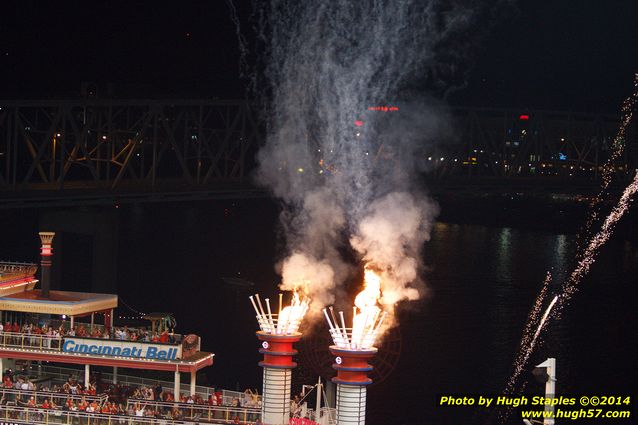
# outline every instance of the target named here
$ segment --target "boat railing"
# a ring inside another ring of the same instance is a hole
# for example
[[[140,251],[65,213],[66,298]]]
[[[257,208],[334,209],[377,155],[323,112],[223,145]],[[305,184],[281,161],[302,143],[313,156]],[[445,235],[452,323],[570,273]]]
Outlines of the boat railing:
[[[16,332],[10,332],[0,331],[0,347],[6,348],[35,349],[50,351],[61,351],[63,336],[51,336],[44,334],[36,334]]]
[[[308,414],[311,419],[316,423],[320,425],[336,425],[337,423],[336,416],[337,418],[336,412],[336,408],[325,407],[321,407],[318,418],[314,409],[308,409]],[[290,425],[294,425],[292,418]]]
[[[95,323],[93,324],[75,321],[73,327],[77,329],[80,325],[85,327],[90,333],[94,330],[99,330],[102,335],[105,331],[105,325]],[[61,326],[66,330],[71,329],[71,322],[68,320],[53,319],[49,321],[48,326],[52,328],[58,328]],[[151,334],[150,328],[140,327],[127,327],[128,333],[137,333],[143,331],[144,333]],[[115,337],[114,333],[116,329],[123,329],[123,327],[117,326],[113,326],[110,330],[108,339],[119,340],[121,339]],[[183,335],[176,333],[171,334],[175,345],[180,344],[183,339]],[[85,336],[90,338],[90,335]]]
[[[62,326],[66,330],[71,329],[71,321],[69,320],[51,319],[46,325],[51,328],[58,329]],[[91,325],[90,323],[81,322],[76,320],[73,327],[77,329],[81,325],[90,330],[98,329],[102,333],[106,327],[102,324],[95,323]]]
[[[44,351],[59,352],[63,352],[64,341],[68,338],[72,338],[79,340],[111,341],[115,343],[121,342],[125,343],[146,345],[153,346],[160,345],[174,347],[180,347],[180,344],[167,344],[144,341],[131,341],[106,338],[95,338],[64,335],[66,336],[53,336],[46,334],[27,333],[17,332],[10,332],[0,331],[0,348],[6,348],[29,349]]]
[[[90,403],[94,401],[101,404],[108,400],[109,395],[105,394],[93,395],[69,394],[62,392],[39,390],[27,390],[11,388],[2,388],[0,393],[5,401],[22,401],[25,405],[32,396],[36,404],[41,404],[46,398],[58,405],[62,405],[69,399],[77,403],[83,401]]]
[[[0,405],[0,419],[6,423],[26,423],[36,425],[63,424],[78,424],[125,425],[190,425],[210,423],[231,423],[231,421],[217,420],[210,422],[204,419],[200,419],[195,422],[193,420],[173,419],[166,417],[136,416],[116,414],[107,414],[58,409],[30,408],[17,406],[8,404],[6,405]],[[251,424],[254,422],[245,422]]]
[[[190,420],[199,420],[216,421],[220,420],[230,422],[237,418],[242,423],[250,423],[255,422],[259,417],[261,420],[261,410],[257,407],[252,408],[246,407],[217,406],[191,403],[163,402],[143,400],[129,399],[127,403],[127,410],[138,404],[144,406],[162,414],[166,415],[170,412],[178,410],[181,414],[183,419]]]
[[[172,382],[135,376],[125,375],[118,373],[117,378],[118,384],[126,386],[139,386],[154,387],[159,383],[164,388],[173,388],[174,383]],[[46,365],[42,365],[39,373],[51,378],[61,380],[66,380],[71,375],[80,375],[84,373],[84,369]],[[215,388],[202,386],[196,386],[196,393],[206,400],[211,394],[215,394]],[[114,378],[113,374],[108,372],[100,372],[103,382],[113,382]],[[183,382],[180,386],[180,391],[185,394],[190,394],[190,384]]]
[[[213,387],[199,386],[195,386],[195,392],[206,401],[211,395],[217,397],[221,392],[221,406],[232,406],[238,399],[242,407],[249,403],[248,396],[245,392],[234,391],[223,389],[217,389]],[[159,384],[166,389],[172,389],[175,383],[167,381],[135,376],[125,375],[118,373],[117,377],[117,381],[119,385],[154,387]],[[80,374],[84,373],[84,369],[46,365],[42,365],[39,373],[54,378],[65,380],[71,375]],[[113,382],[114,374],[107,372],[101,372],[101,376],[104,382]],[[183,382],[180,386],[180,392],[184,394],[190,394],[190,384]],[[257,404],[262,399],[261,395],[256,395]]]

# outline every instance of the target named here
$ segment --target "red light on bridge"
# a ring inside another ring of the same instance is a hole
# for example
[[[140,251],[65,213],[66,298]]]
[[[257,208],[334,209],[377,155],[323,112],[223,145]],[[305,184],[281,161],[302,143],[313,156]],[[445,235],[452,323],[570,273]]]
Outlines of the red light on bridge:
[[[368,107],[368,110],[373,111],[392,112],[397,111],[400,109],[396,106],[372,106]]]
[[[524,121],[529,120],[529,115],[525,114],[523,114],[519,116],[519,120],[520,120]]]

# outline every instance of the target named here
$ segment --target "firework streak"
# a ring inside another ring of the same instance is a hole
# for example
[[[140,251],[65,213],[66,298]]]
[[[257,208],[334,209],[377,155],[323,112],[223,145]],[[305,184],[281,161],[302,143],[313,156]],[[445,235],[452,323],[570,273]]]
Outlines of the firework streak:
[[[600,231],[591,239],[580,260],[563,286],[560,293],[554,297],[544,314],[534,335],[530,339],[529,330],[533,319],[537,319],[538,315],[539,303],[545,295],[548,278],[534,305],[521,345],[522,350],[515,363],[515,372],[511,378],[508,387],[512,385],[522,370],[533,349],[540,334],[548,319],[557,315],[564,306],[578,290],[578,285],[591,268],[601,247],[609,240],[617,223],[628,210],[635,195],[638,191],[638,175],[637,173],[632,182],[624,191],[618,203],[607,217]]]
[[[504,390],[504,394],[510,394],[515,391],[517,380],[524,369],[545,327],[550,319],[558,316],[563,308],[577,291],[579,284],[592,266],[601,248],[612,236],[615,226],[622,217],[628,210],[634,197],[638,191],[638,172],[634,177],[633,181],[627,186],[617,204],[606,218],[597,234],[587,238],[591,233],[591,228],[598,218],[600,212],[598,208],[609,186],[614,175],[614,163],[623,154],[626,131],[633,117],[633,110],[638,100],[638,74],[636,74],[634,84],[635,89],[633,94],[623,102],[621,124],[619,130],[614,140],[612,154],[604,165],[603,169],[601,190],[591,204],[592,211],[582,233],[589,241],[586,248],[577,250],[583,254],[577,256],[578,263],[561,288],[560,292],[554,296],[542,315],[540,316],[552,275],[548,273],[541,290],[535,301],[527,320],[521,341],[519,350],[514,362],[514,370]],[[506,420],[509,415],[509,410],[499,416],[502,421]]]
[[[613,140],[611,154],[603,166],[601,187],[599,192],[590,205],[591,212],[582,231],[579,240],[584,241],[589,239],[593,224],[597,221],[600,216],[600,212],[599,207],[612,180],[616,170],[615,165],[616,161],[622,156],[625,146],[625,140],[627,129],[633,117],[633,111],[638,100],[638,74],[636,73],[634,81],[634,93],[624,100],[621,110],[621,119],[619,128],[617,133]],[[579,243],[578,252],[581,252],[583,247]]]

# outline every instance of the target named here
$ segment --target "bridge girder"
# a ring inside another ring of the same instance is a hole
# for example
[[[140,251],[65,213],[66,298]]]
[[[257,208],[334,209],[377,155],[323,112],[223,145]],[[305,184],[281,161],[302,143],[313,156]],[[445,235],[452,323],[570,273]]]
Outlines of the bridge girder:
[[[250,162],[249,153],[257,144],[259,128],[253,104],[242,101],[207,101],[203,100],[155,101],[78,100],[74,101],[0,101],[0,189],[17,191],[34,190],[44,191],[81,188],[117,190],[132,186],[154,187],[159,181],[174,181],[189,185],[205,185],[217,181],[240,181],[246,177],[246,166]]]
[[[246,101],[194,100],[130,100],[78,99],[76,100],[0,101],[0,190],[8,199],[13,195],[23,199],[41,197],[43,193],[92,191],[105,196],[129,195],[138,201],[144,193],[172,192],[176,194],[192,191],[194,198],[223,189],[226,198],[231,190],[248,190],[251,196],[256,196],[247,176],[254,165],[254,154],[262,142],[264,132],[254,103]],[[425,141],[418,154],[433,178],[442,182],[470,178],[474,184],[482,178],[508,180],[519,177],[526,179],[547,178],[575,179],[595,181],[616,137],[621,119],[615,116],[554,111],[534,111],[488,108],[453,108],[448,111],[453,132],[446,140]],[[627,149],[616,165],[620,174],[628,176],[636,166],[638,147],[635,131],[629,131],[626,138]]]

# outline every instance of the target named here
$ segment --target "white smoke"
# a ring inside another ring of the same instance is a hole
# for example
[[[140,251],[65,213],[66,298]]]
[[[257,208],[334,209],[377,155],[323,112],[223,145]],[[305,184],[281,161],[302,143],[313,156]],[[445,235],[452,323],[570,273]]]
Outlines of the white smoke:
[[[436,206],[422,196],[419,187],[416,160],[419,147],[436,139],[441,133],[442,114],[413,95],[406,103],[406,87],[433,62],[437,46],[465,29],[471,20],[469,11],[459,2],[442,2],[438,0],[334,0],[330,1],[273,0],[258,3],[257,13],[260,17],[268,116],[267,141],[259,153],[257,179],[283,201],[281,220],[287,247],[284,260],[280,264],[283,290],[302,284],[313,299],[312,307],[315,311],[333,302],[341,284],[366,262],[378,269],[383,277],[383,303],[390,307],[403,300],[417,300],[423,291],[420,275],[422,245],[428,238]],[[399,111],[389,113],[369,110],[376,105],[399,105]],[[344,254],[354,249],[361,263],[353,265],[344,259]]]
[[[350,240],[352,247],[361,254],[362,260],[375,270],[382,278],[383,286],[383,297],[379,302],[392,312],[398,302],[405,300],[417,300],[422,294],[424,288],[418,274],[421,264],[421,248],[429,237],[434,218],[438,210],[432,203],[405,192],[393,192],[373,202],[369,207],[369,213],[358,224],[355,235]]]
[[[315,258],[310,255],[299,252],[295,252],[284,260],[282,264],[282,283],[279,287],[283,290],[300,290],[306,296],[310,298],[315,306],[322,306],[334,303],[334,294],[335,282],[333,269],[327,261]],[[314,308],[310,313],[314,314],[318,313],[318,309]]]

